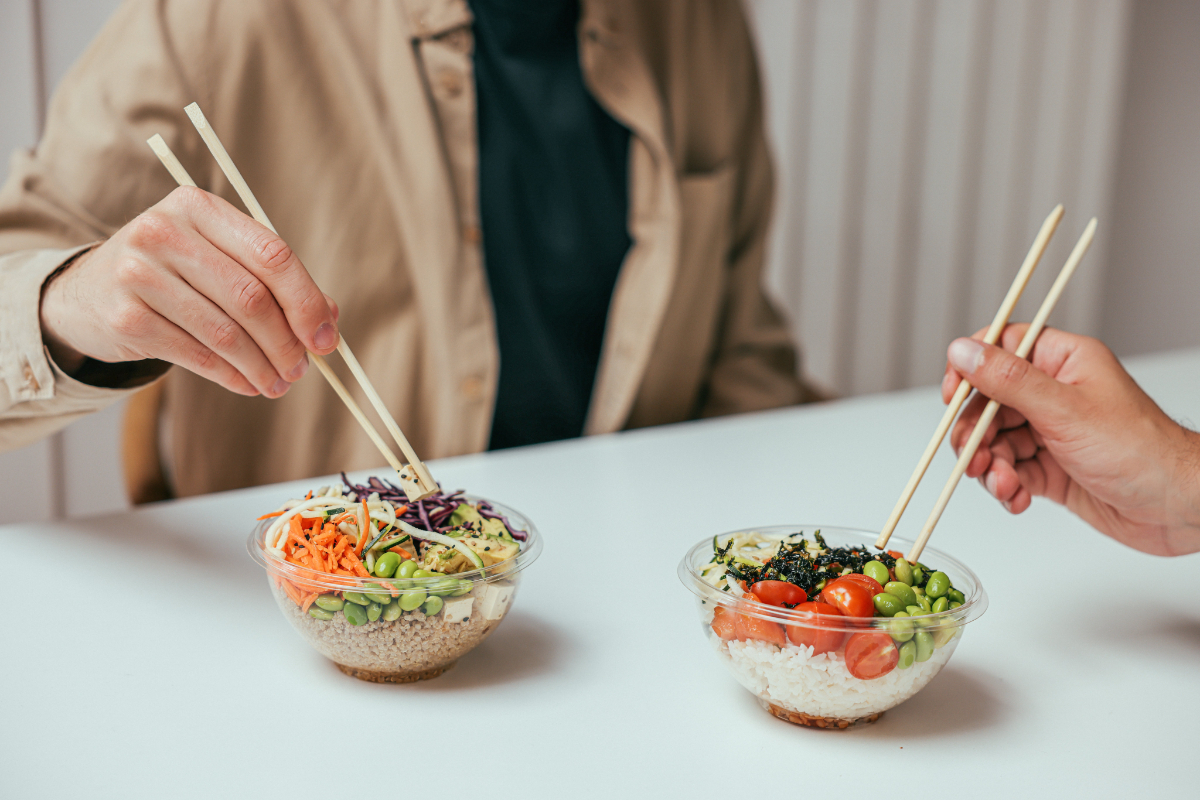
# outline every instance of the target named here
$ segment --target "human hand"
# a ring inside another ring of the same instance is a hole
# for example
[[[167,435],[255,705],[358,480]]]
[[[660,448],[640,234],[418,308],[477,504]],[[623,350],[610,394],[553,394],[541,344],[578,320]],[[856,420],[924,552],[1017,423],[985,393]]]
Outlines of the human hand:
[[[1043,496],[1063,505],[1103,533],[1135,549],[1158,555],[1177,555],[1200,550],[1200,436],[1171,420],[1126,372],[1111,351],[1100,341],[1047,328],[1041,333],[1028,362],[1012,355],[1028,325],[1008,325],[1001,338],[1002,348],[980,343],[983,333],[951,343],[942,391],[944,403],[953,395],[962,375],[980,392],[967,405],[951,433],[951,443],[957,453],[962,449],[990,397],[1003,404],[966,471],[967,477],[976,477],[1012,514],[1026,511],[1034,496]]]
[[[324,355],[338,344],[337,306],[320,291],[302,264],[281,239],[219,197],[192,187],[180,187],[49,281],[43,291],[40,313],[44,339],[56,361],[67,371],[87,357],[106,362],[158,359],[177,364],[240,394],[279,397],[308,370],[306,349]]]

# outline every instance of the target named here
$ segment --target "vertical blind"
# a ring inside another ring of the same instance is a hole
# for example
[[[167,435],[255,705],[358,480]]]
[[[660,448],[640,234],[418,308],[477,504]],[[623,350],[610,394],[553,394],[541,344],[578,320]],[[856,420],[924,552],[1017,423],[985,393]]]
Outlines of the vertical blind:
[[[1013,320],[1029,319],[1088,218],[1101,217],[1101,234],[1051,322],[1083,334],[1096,331],[1106,248],[1104,218],[1110,206],[1129,7],[1123,0],[747,0],[760,47],[779,182],[768,282],[790,318],[811,379],[843,395],[923,385],[940,380],[947,342],[988,324],[1043,218],[1061,200],[1068,213]]]

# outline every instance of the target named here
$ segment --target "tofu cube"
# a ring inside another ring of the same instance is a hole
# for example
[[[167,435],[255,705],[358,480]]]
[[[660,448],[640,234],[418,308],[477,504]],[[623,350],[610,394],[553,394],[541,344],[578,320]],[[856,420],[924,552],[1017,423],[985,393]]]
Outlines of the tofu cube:
[[[490,620],[502,619],[514,592],[513,584],[489,584],[486,589],[481,604],[481,610],[485,619]]]
[[[443,609],[444,621],[451,623],[464,623],[469,620],[474,598],[469,596],[446,600]]]

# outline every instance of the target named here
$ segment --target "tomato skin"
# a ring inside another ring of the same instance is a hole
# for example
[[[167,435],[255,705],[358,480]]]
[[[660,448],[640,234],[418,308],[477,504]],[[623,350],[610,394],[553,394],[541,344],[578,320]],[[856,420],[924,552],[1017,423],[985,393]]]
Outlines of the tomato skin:
[[[879,582],[869,576],[856,573],[851,573],[834,580],[836,581],[849,580],[859,584],[868,589],[873,597],[877,594],[883,593],[883,587]]]
[[[837,608],[826,603],[817,601],[811,601],[800,604],[794,611],[812,613],[812,619],[803,625],[787,625],[787,637],[795,645],[812,647],[814,655],[835,651],[840,647],[846,636],[845,631],[828,629],[841,627],[844,623],[842,614]]]
[[[725,607],[721,606],[717,606],[714,611],[714,616],[711,627],[714,632],[723,640],[728,641],[736,638],[736,615]]]
[[[782,606],[786,604],[792,607],[807,601],[808,597],[804,589],[788,582],[775,580],[766,580],[757,582],[750,587],[750,592],[757,596],[761,602],[775,606]]]
[[[869,631],[853,634],[848,640],[845,651],[845,660],[848,671],[855,677],[862,680],[871,680],[882,676],[892,671],[897,665],[899,658],[899,652],[890,635],[882,631]]]
[[[844,615],[850,617],[872,617],[876,614],[870,591],[857,582],[838,579],[826,585],[820,595],[821,601],[835,607]]]
[[[735,636],[739,641],[754,640],[761,640],[782,647],[786,644],[786,640],[783,626],[779,623],[739,613],[735,615]],[[756,599],[753,595],[749,595],[752,599]]]

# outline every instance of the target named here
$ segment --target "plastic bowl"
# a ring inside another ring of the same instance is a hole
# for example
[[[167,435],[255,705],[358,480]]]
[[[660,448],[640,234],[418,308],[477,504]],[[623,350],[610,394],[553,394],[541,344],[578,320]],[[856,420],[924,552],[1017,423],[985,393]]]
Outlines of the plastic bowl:
[[[735,678],[774,716],[796,724],[822,728],[843,729],[878,720],[884,712],[916,694],[936,676],[955,651],[965,625],[983,615],[988,599],[977,576],[959,561],[933,548],[924,549],[920,562],[947,574],[966,600],[954,610],[907,619],[835,617],[817,617],[824,624],[816,624],[812,615],[729,595],[705,582],[698,571],[713,558],[713,538],[707,538],[690,549],[680,564],[678,574],[685,585],[696,595],[702,632]],[[904,669],[897,668],[870,680],[855,678],[847,667],[846,648],[859,652],[867,644],[891,641],[920,633],[930,634],[922,641],[933,643],[931,656]],[[736,534],[754,532],[774,538],[801,532],[810,536],[819,530],[830,547],[858,547],[871,551],[878,533],[835,526],[764,526],[718,535],[721,546]],[[784,626],[735,625],[736,637],[726,642],[711,628],[717,608]],[[794,644],[793,640],[815,642],[819,634],[832,651],[816,654],[813,646]],[[912,542],[893,536],[890,547],[907,552]],[[746,635],[753,629],[769,632],[776,643]]]
[[[397,591],[383,590],[390,596],[421,590],[442,598],[442,609],[427,615],[420,609],[402,612],[396,620],[377,619],[358,626],[351,625],[341,610],[332,612],[332,619],[318,619],[305,612],[288,593],[285,580],[295,592],[342,593],[349,591],[378,593],[381,579],[332,576],[279,560],[264,549],[264,537],[272,519],[258,524],[247,541],[250,557],[266,569],[270,590],[287,621],[316,650],[335,663],[341,671],[359,679],[384,683],[405,683],[437,677],[494,632],[511,608],[523,571],[539,556],[543,544],[535,526],[523,514],[494,501],[486,500],[527,536],[517,556],[489,567],[442,578],[391,580]],[[465,500],[474,503],[487,499],[464,494]]]

